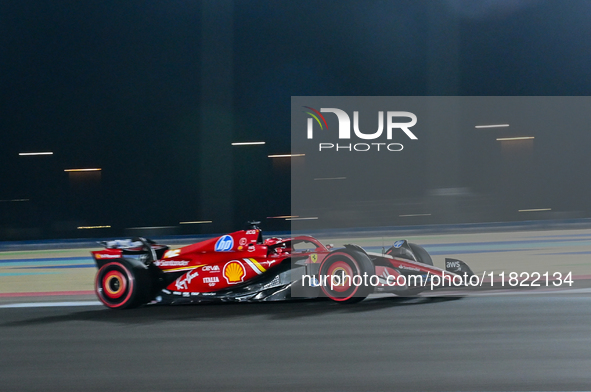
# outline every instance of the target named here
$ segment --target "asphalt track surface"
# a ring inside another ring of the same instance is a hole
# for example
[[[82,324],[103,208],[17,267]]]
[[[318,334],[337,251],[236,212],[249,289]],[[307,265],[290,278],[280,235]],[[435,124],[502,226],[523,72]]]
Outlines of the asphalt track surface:
[[[389,297],[369,299],[354,305],[342,305],[326,301],[283,303],[203,305],[167,307],[155,306],[126,311],[112,311],[99,306],[25,308],[0,308],[0,390],[5,391],[300,391],[438,391],[591,390],[591,299],[589,295],[549,294],[409,299]]]
[[[437,265],[442,266],[444,256],[466,260],[476,273],[508,271],[571,271],[576,280],[573,286],[512,289],[503,285],[465,291],[428,291],[425,298],[404,299],[392,296],[368,299],[356,305],[345,306],[326,301],[283,303],[176,306],[152,306],[126,311],[113,311],[97,305],[92,286],[95,268],[86,250],[61,250],[9,251],[0,253],[0,391],[277,391],[438,391],[591,390],[591,229],[518,232],[430,235],[408,238],[427,247]],[[376,252],[380,250],[386,236],[324,239],[328,244],[356,243]],[[64,301],[82,301],[83,306],[45,306]],[[35,302],[35,307],[10,308]],[[452,294],[466,297],[440,297]]]

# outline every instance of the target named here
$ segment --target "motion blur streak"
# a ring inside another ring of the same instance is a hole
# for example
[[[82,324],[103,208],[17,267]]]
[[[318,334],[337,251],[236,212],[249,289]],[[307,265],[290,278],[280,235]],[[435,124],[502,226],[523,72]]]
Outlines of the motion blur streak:
[[[23,303],[19,303],[0,305],[0,308],[4,309],[11,308],[30,308],[53,307],[67,307],[90,306],[104,306],[100,301],[70,301],[68,302],[41,302]]]
[[[498,138],[495,140],[500,141],[505,141],[522,140],[527,140],[534,139],[534,137],[508,137],[506,138]]]
[[[232,143],[233,146],[237,146],[252,145],[263,145],[266,143],[263,141],[259,141],[261,142],[238,142]]]
[[[103,169],[99,168],[88,168],[86,169],[66,169],[63,171],[68,172],[87,172],[96,171],[100,171]]]
[[[211,219],[206,221],[193,221],[179,222],[179,224],[203,224],[212,223]]]
[[[495,125],[478,125],[474,127],[478,129],[492,128],[509,127],[509,124],[499,124]]]
[[[269,158],[283,158],[298,157],[305,156],[305,154],[277,154],[275,155],[268,155]]]

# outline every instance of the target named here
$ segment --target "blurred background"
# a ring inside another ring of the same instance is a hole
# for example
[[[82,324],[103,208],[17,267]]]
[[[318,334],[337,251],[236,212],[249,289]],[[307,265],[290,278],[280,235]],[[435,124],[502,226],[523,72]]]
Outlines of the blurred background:
[[[187,1],[0,1],[0,45],[1,51],[0,94],[0,240],[15,240],[163,234],[204,234],[240,229],[248,219],[261,220],[264,230],[290,229],[290,177],[293,158],[272,157],[290,152],[290,98],[294,96],[583,96],[591,92],[591,26],[588,22],[591,9],[589,1],[500,0],[384,1],[271,1],[245,0]],[[454,147],[441,157],[434,148],[395,168],[411,181],[387,197],[365,198],[397,218],[376,224],[396,225],[581,218],[591,217],[589,168],[591,133],[587,130],[533,122],[516,127],[477,130],[476,125],[505,124],[508,117],[492,113],[442,135],[432,143]],[[524,136],[535,138],[509,143],[496,138]]]

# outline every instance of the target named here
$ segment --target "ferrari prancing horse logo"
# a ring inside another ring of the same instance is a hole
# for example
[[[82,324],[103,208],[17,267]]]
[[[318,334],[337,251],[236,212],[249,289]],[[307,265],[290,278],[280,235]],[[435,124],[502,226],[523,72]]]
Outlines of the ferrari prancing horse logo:
[[[312,263],[316,263],[318,258],[318,255],[316,254],[311,254],[310,258],[311,258]]]

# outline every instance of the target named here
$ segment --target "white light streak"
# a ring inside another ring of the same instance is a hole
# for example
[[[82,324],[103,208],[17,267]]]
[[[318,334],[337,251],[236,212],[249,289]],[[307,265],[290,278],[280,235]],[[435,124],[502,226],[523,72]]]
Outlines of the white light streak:
[[[179,224],[205,224],[212,223],[212,221],[211,220],[208,220],[204,221],[193,221],[179,222]]]
[[[492,128],[496,128],[509,127],[509,124],[494,124],[490,125],[476,125],[475,128],[478,129]]]
[[[255,142],[236,142],[230,143],[234,146],[238,146],[253,145],[263,145],[266,143],[263,141],[257,141]]]
[[[47,155],[53,155],[53,152],[29,152],[27,153],[19,153],[19,156],[30,156]]]
[[[518,210],[518,212],[532,212],[547,211],[551,211],[551,208],[541,208],[537,209],[526,209]]]
[[[81,169],[66,169],[63,171],[68,172],[86,172],[99,171],[103,170],[100,168],[85,168]]]
[[[524,140],[528,140],[536,138],[532,136],[527,136],[529,137],[514,137],[498,138],[495,140],[500,141],[507,141]]]
[[[275,155],[268,155],[269,158],[285,158],[298,157],[305,156],[305,154],[277,154]]]
[[[309,220],[317,220],[320,218],[316,217],[294,217],[292,218],[287,218],[284,220],[288,221],[292,221]]]

